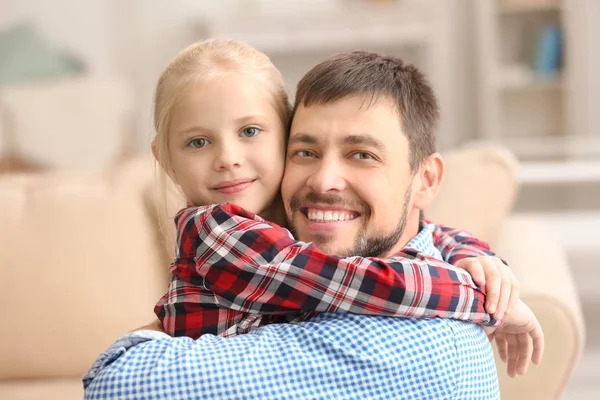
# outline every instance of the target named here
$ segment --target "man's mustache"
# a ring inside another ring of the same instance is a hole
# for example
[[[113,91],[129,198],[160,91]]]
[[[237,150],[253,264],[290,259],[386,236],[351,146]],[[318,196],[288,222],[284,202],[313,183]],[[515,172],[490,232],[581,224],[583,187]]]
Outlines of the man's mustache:
[[[331,206],[340,206],[340,208],[347,208],[359,212],[362,216],[366,217],[370,216],[370,208],[367,204],[347,199],[341,196],[333,194],[321,194],[314,192],[309,192],[303,196],[295,195],[290,199],[290,210],[293,212],[297,212],[303,205],[310,204],[323,204]]]

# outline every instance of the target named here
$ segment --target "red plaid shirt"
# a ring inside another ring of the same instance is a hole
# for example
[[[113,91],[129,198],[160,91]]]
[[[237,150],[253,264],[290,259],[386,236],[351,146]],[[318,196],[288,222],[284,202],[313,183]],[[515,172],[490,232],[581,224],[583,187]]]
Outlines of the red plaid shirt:
[[[360,314],[414,317],[438,317],[459,319],[489,325],[499,324],[484,309],[484,291],[474,284],[469,274],[440,260],[425,256],[412,249],[405,248],[393,257],[387,259],[356,257],[343,258],[323,253],[312,244],[296,241],[288,230],[232,204],[185,208],[175,218],[178,230],[176,259],[171,265],[171,281],[168,291],[155,306],[155,311],[168,335],[196,337],[208,333],[224,336],[233,336],[265,324],[304,321],[321,312],[350,312]],[[472,255],[492,255],[487,244],[476,239],[466,232],[434,224],[434,244],[440,251],[444,259],[451,263]]]

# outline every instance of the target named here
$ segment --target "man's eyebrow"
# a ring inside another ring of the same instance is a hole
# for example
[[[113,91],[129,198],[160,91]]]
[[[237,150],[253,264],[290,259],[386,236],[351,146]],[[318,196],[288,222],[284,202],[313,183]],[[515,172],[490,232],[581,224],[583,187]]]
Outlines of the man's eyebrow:
[[[386,149],[383,143],[369,134],[362,134],[358,135],[349,135],[343,138],[343,143],[349,145],[365,145],[373,148],[381,152],[385,152]]]
[[[315,136],[305,133],[298,132],[291,135],[289,139],[288,143],[296,143],[313,144],[317,144],[318,142],[317,138]]]

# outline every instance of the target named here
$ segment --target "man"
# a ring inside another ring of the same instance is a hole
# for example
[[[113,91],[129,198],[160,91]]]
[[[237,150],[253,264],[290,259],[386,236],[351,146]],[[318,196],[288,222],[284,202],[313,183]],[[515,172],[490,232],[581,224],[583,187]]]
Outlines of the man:
[[[87,398],[410,398],[494,399],[499,397],[494,360],[486,335],[477,325],[448,319],[390,318],[337,313],[322,313],[304,323],[269,325],[232,338],[203,335],[196,341],[186,338],[171,338],[164,334],[139,331],[122,338],[101,356],[85,380]],[[400,60],[371,53],[359,52],[334,57],[316,66],[299,83],[288,147],[288,160],[281,190],[286,212],[297,237],[331,254],[390,257],[408,246],[427,256],[440,257],[433,245],[429,228],[420,222],[420,214],[436,195],[443,172],[443,162],[435,150],[434,134],[438,118],[434,95],[417,69],[403,66]],[[540,360],[543,342],[538,322],[520,301],[497,332],[503,344],[522,345],[524,359]],[[219,279],[212,279],[210,288],[218,292]],[[254,272],[250,269],[243,272],[252,279]]]

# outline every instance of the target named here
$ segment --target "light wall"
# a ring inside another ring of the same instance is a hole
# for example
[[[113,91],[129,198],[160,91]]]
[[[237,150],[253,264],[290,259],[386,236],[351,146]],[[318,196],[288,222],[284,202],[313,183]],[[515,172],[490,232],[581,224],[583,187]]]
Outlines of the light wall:
[[[0,23],[6,25],[17,21],[28,20],[34,22],[49,41],[62,48],[70,49],[84,59],[95,74],[119,74],[129,79],[134,88],[137,98],[137,124],[140,148],[146,148],[152,135],[151,116],[154,85],[160,72],[172,56],[185,46],[200,38],[200,31],[194,31],[194,25],[201,17],[214,13],[225,13],[242,3],[250,7],[260,3],[264,6],[286,8],[292,3],[306,7],[314,3],[300,2],[296,0],[238,0],[222,1],[182,0],[171,2],[160,0],[58,0],[54,1],[32,0],[2,0],[6,11]],[[472,111],[473,91],[470,45],[453,46],[452,41],[463,42],[471,37],[469,0],[458,0],[438,6],[435,18],[441,18],[441,23],[437,24],[437,40],[442,41],[438,51],[443,58],[431,74],[443,107],[442,130],[452,132],[452,139],[445,135],[440,142],[448,146],[473,135],[475,119]],[[283,70],[284,76],[290,76],[290,81],[295,81],[300,72],[284,60],[274,60]],[[328,54],[313,54],[300,61],[305,71],[317,60],[314,56],[324,58]],[[339,0],[320,0],[320,7],[337,2]],[[460,93],[454,89],[458,84],[461,88]],[[451,74],[454,79],[445,79]]]
[[[152,135],[151,115],[154,84],[161,70],[177,51],[200,37],[193,27],[198,18],[208,14],[226,12],[243,3],[250,7],[259,3],[286,8],[290,3],[301,4],[296,0],[231,0],[227,1],[195,0],[164,1],[160,0],[0,0],[0,26],[6,26],[17,21],[30,20],[36,24],[49,41],[62,48],[70,49],[84,59],[94,73],[123,75],[131,82],[137,97],[137,125],[140,149],[146,149]],[[458,0],[439,2],[433,0],[436,22],[433,27],[442,43],[439,52],[441,59],[429,67],[442,105],[442,131],[451,133],[451,137],[442,137],[442,146],[447,147],[477,136],[476,70],[474,61],[473,4],[472,0]],[[585,134],[600,134],[600,115],[594,110],[600,102],[600,51],[596,49],[595,38],[600,37],[600,2],[593,0],[566,0],[571,7],[576,6],[578,11],[573,13],[571,22],[576,35],[581,38],[571,50],[579,55],[581,61],[574,72],[574,85],[571,107],[573,115],[577,116],[574,129]],[[321,0],[318,4],[333,3],[339,0]],[[285,76],[287,66],[280,62]],[[299,71],[289,71],[295,75]]]

